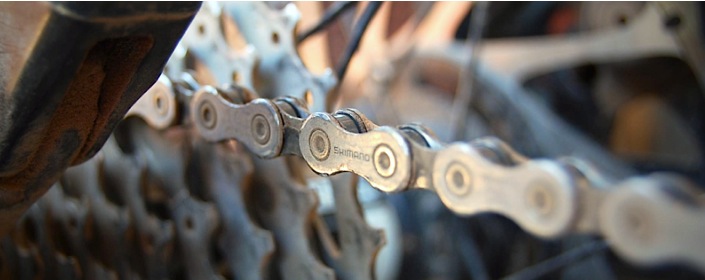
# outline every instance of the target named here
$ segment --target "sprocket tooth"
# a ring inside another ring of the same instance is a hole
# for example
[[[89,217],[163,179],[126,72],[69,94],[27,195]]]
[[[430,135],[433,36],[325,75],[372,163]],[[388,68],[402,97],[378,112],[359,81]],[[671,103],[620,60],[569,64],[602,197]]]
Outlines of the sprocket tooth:
[[[188,264],[184,267],[189,279],[216,279],[216,273],[210,262],[209,247],[202,245],[211,243],[209,241],[215,229],[218,218],[215,208],[211,203],[202,202],[195,199],[188,195],[186,190],[184,190],[171,200],[170,206],[175,224],[177,240],[183,263]]]
[[[252,171],[252,164],[245,155],[235,153],[227,148],[228,143],[215,145],[196,140],[195,151],[192,160],[201,165],[199,171],[204,177],[199,179],[209,191],[210,195],[219,211],[223,229],[217,240],[219,249],[224,255],[231,273],[237,279],[263,279],[261,268],[266,267],[266,263],[274,249],[274,241],[271,233],[258,227],[250,220],[242,193],[242,184]]]
[[[280,17],[282,18],[283,25],[289,29],[294,29],[301,19],[302,16],[300,11],[298,9],[294,3],[288,3],[280,13]]]
[[[187,53],[196,59],[196,78],[203,84],[223,85],[235,83],[254,92],[253,77],[253,70],[258,60],[257,53],[252,47],[248,46],[242,51],[235,50],[229,46],[223,35],[224,29],[221,23],[221,7],[216,3],[206,3],[191,23],[195,28],[188,29],[174,54],[168,63],[168,75],[173,78],[186,70]]]
[[[106,142],[102,152],[105,158],[104,165],[104,172],[105,180],[113,182],[126,204],[132,222],[126,238],[131,242],[129,249],[133,267],[137,268],[146,279],[160,279],[168,277],[168,268],[166,264],[171,263],[174,235],[174,224],[170,221],[161,220],[148,212],[145,206],[144,199],[140,193],[147,181],[147,170],[142,164],[135,165],[134,159],[123,156],[120,151],[114,136]]]
[[[81,194],[82,198],[87,201],[88,211],[85,228],[83,233],[86,240],[87,247],[90,251],[92,256],[98,260],[103,265],[113,270],[122,278],[126,278],[129,274],[127,260],[122,256],[126,256],[125,236],[129,222],[127,211],[121,208],[107,200],[100,188],[105,184],[100,178],[102,166],[102,155],[98,155],[85,163],[71,168],[66,171],[62,179],[62,184],[75,188],[74,190]]]
[[[380,250],[386,243],[385,235],[382,230],[372,228],[365,220],[357,196],[358,177],[351,174],[342,173],[331,177],[331,181],[335,203],[335,217],[338,227],[339,245],[330,240],[322,245],[341,279],[372,279],[373,277],[375,259]],[[317,227],[319,234],[330,235],[325,228]]]
[[[185,181],[188,168],[187,162],[191,154],[191,148],[188,141],[188,131],[182,128],[178,128],[165,131],[156,131],[141,123],[134,123],[129,127],[132,133],[132,141],[140,147],[136,151],[141,157],[137,157],[147,164],[147,174],[152,184],[156,184],[151,188],[163,188],[166,192],[156,199],[168,208],[169,218],[173,221],[177,251],[182,263],[186,264],[183,268],[190,279],[208,279],[216,277],[216,273],[211,265],[209,251],[210,247],[202,244],[209,244],[212,236],[217,226],[218,218],[216,210],[213,204],[194,198],[192,191],[199,191],[188,187]]]
[[[86,224],[86,219],[89,213],[86,201],[69,198],[67,196],[59,185],[56,185],[48,191],[45,196],[53,197],[46,200],[46,206],[47,212],[52,213],[52,218],[48,221],[52,226],[52,232],[60,232],[63,234],[52,236],[51,241],[54,248],[63,248],[59,253],[71,258],[75,258],[76,262],[76,274],[87,279],[107,279],[110,273],[98,264],[90,255],[87,246],[83,241],[83,234]]]
[[[33,279],[46,278],[50,275],[55,275],[57,271],[57,264],[54,257],[56,253],[51,248],[47,246],[47,240],[46,231],[42,229],[45,225],[44,218],[41,208],[37,203],[30,208],[19,222],[18,225],[11,234],[12,239],[5,239],[2,243],[2,257],[0,261],[3,265],[0,269],[0,279],[10,279],[14,277],[18,279]]]
[[[277,247],[276,262],[284,279],[335,279],[334,271],[321,263],[311,251],[307,230],[310,226],[310,219],[315,213],[317,202],[315,194],[311,191],[293,182],[288,173],[285,159],[264,160],[255,158],[255,180],[250,190],[254,196],[253,202],[263,226],[273,232]]]
[[[329,68],[321,75],[313,74],[304,64],[298,54],[294,33],[296,25],[300,19],[300,13],[294,4],[288,4],[283,10],[277,11],[260,2],[235,2],[225,4],[224,9],[236,23],[244,39],[259,52],[260,59],[255,78],[255,90],[261,95],[268,98],[290,96],[312,98],[312,104],[308,104],[312,110],[321,111],[325,109],[325,96],[337,85],[337,79]]]

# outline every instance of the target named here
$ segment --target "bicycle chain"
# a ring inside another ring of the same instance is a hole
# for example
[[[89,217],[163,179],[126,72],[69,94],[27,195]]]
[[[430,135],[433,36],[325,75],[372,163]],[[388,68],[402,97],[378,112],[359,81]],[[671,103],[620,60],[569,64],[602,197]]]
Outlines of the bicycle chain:
[[[546,159],[527,159],[496,138],[479,139],[468,143],[441,144],[423,125],[409,125],[397,127],[378,126],[354,109],[341,110],[331,114],[318,112],[309,114],[302,102],[292,98],[255,99],[248,102],[234,103],[215,88],[207,86],[200,89],[190,102],[191,118],[201,136],[213,142],[235,139],[261,158],[273,158],[284,155],[294,155],[304,159],[313,171],[325,176],[343,172],[352,172],[366,179],[372,186],[387,193],[419,189],[434,191],[449,209],[460,215],[472,215],[485,212],[499,213],[513,220],[528,232],[544,238],[553,238],[572,233],[583,234],[597,234],[603,236],[620,255],[638,264],[650,265],[674,261],[683,262],[705,272],[705,246],[700,241],[705,235],[705,212],[702,196],[694,195],[694,187],[678,176],[659,174],[621,179],[607,178],[587,163],[576,158]],[[248,100],[244,94],[240,100]]]
[[[184,100],[191,106],[187,115],[206,141],[217,142],[235,139],[262,158],[277,158],[283,155],[294,155],[302,159],[316,172],[323,175],[350,172],[360,175],[383,192],[396,192],[420,189],[434,191],[448,208],[462,216],[492,211],[507,216],[531,233],[541,237],[552,238],[572,233],[603,235],[623,257],[640,264],[653,264],[669,261],[688,262],[702,272],[705,267],[705,249],[698,241],[705,236],[702,196],[692,194],[688,183],[677,177],[655,175],[619,180],[605,177],[585,162],[574,158],[554,160],[525,158],[503,142],[495,138],[480,139],[467,143],[442,143],[425,127],[414,124],[397,127],[377,126],[353,108],[332,113],[309,113],[303,101],[295,98],[253,99],[247,92],[255,87],[251,77],[255,53],[221,55],[228,47],[219,41],[216,45],[216,55],[212,55],[212,45],[197,46],[203,38],[194,37],[193,44],[187,47],[216,77],[212,84],[230,82],[238,75],[238,84],[245,88],[223,94],[222,90],[205,86],[192,97],[177,96],[169,79],[164,77],[138,101],[128,115],[141,117],[154,129],[164,129],[176,123]],[[203,175],[210,178],[228,178],[212,183],[213,201],[203,202],[185,195],[186,186],[174,183],[180,191],[172,193],[169,206],[173,211],[173,221],[161,221],[147,214],[141,205],[127,198],[128,209],[99,208],[106,202],[98,190],[88,190],[91,208],[77,203],[69,208],[58,202],[71,201],[61,188],[53,188],[41,206],[70,218],[58,222],[70,235],[72,251],[87,253],[80,231],[90,220],[98,228],[119,228],[121,234],[127,227],[137,232],[135,242],[142,244],[143,255],[132,262],[144,261],[147,270],[165,270],[164,264],[171,246],[180,246],[182,263],[197,264],[183,267],[191,278],[202,278],[223,273],[203,261],[209,259],[203,245],[209,243],[207,236],[214,236],[228,266],[240,278],[260,278],[260,266],[275,247],[283,253],[280,269],[283,275],[293,278],[333,278],[332,272],[312,258],[308,248],[280,240],[289,239],[306,240],[304,234],[295,229],[315,206],[315,198],[292,185],[291,181],[278,180],[256,173],[268,188],[277,188],[275,201],[291,200],[283,205],[276,205],[274,212],[287,212],[297,205],[304,205],[297,213],[271,214],[262,220],[271,233],[253,225],[242,205],[242,194],[227,183],[241,180],[222,159],[206,166],[201,171],[218,175]],[[377,232],[366,226],[360,216],[349,210],[357,206],[349,189],[336,186],[336,204],[342,201],[350,205],[336,208],[336,215],[360,221],[343,224],[366,236],[366,247],[341,244],[342,250],[332,257],[336,272],[366,272],[384,238]],[[126,248],[102,248],[107,257],[94,263],[88,255],[77,254],[86,275],[102,278],[135,274],[155,276],[169,275],[163,271],[136,272],[126,268],[124,261],[114,261]],[[206,163],[232,152],[220,145],[197,145],[193,162]],[[305,90],[287,88],[295,83],[282,82],[277,88],[262,92],[263,96],[281,96],[289,93],[298,94]],[[322,90],[312,91],[316,103],[330,86],[314,77],[307,87]],[[260,169],[282,168],[282,162],[255,160]],[[121,244],[120,234],[110,234],[108,229],[101,244]],[[110,148],[102,152],[112,160],[95,159],[96,165],[114,165],[116,156],[110,156]],[[277,36],[280,45],[289,42],[290,25]],[[76,264],[66,261],[59,270],[71,274]],[[176,171],[150,170],[165,179]],[[303,68],[293,71],[300,64],[288,63],[291,78]],[[102,182],[83,182],[69,185],[100,186]],[[40,214],[30,214],[37,225],[43,224]],[[112,171],[112,177],[140,177]],[[85,174],[66,175],[84,181]],[[135,192],[136,181],[125,192]],[[266,57],[283,57],[285,62],[292,54]],[[277,73],[277,69],[267,69],[266,74]],[[214,214],[220,215],[221,221],[215,221]],[[199,221],[188,217],[203,216]],[[206,25],[209,32],[214,23]],[[101,173],[89,169],[86,173]],[[343,235],[353,230],[341,230]],[[101,214],[90,211],[108,211]]]
[[[322,175],[351,172],[361,176],[377,189],[388,193],[418,189],[434,191],[449,209],[460,215],[472,215],[484,212],[492,212],[504,215],[532,234],[546,238],[553,238],[573,233],[601,235],[607,239],[613,249],[623,257],[638,264],[649,265],[675,261],[690,264],[705,273],[705,246],[697,242],[705,236],[705,222],[702,196],[697,196],[689,184],[677,176],[655,174],[643,177],[609,178],[578,158],[544,159],[527,159],[500,140],[493,138],[478,139],[469,143],[440,143],[432,132],[420,125],[409,125],[397,127],[377,126],[353,108],[332,113],[308,113],[304,102],[294,98],[254,99],[246,92],[254,90],[249,76],[237,83],[244,88],[224,94],[218,89],[207,86],[200,89],[188,103],[193,123],[202,137],[213,142],[235,139],[261,158],[271,159],[284,155],[294,155],[303,159],[313,171]],[[203,46],[205,59],[199,56],[198,37],[188,48],[206,65],[219,84],[229,80],[230,72],[249,73],[252,63],[225,63],[225,65],[244,65],[244,69],[228,69],[218,66],[212,55],[207,55],[209,46]],[[279,87],[259,92],[269,97],[290,94],[299,95],[302,90]],[[249,43],[258,44],[257,51],[266,50],[271,42],[261,41],[264,37],[253,34],[244,34]],[[155,110],[145,110],[142,114],[134,112],[155,127],[161,128]],[[285,29],[271,31],[277,38],[292,33]],[[241,20],[245,15],[231,14],[239,25],[249,22]],[[321,102],[319,90],[314,101]],[[227,48],[214,48],[223,54]],[[268,69],[266,73],[277,73],[276,69]],[[278,54],[268,58],[280,58]],[[281,41],[291,42],[288,37]],[[224,11],[235,11],[226,7]],[[284,58],[296,57],[290,54]],[[224,42],[215,45],[225,46]]]

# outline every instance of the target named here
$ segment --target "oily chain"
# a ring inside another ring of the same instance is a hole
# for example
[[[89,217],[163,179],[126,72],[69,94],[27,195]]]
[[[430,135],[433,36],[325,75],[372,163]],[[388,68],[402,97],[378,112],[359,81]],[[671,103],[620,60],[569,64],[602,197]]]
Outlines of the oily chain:
[[[602,235],[621,256],[638,264],[649,265],[673,262],[689,264],[705,274],[705,211],[703,199],[686,180],[673,175],[655,174],[616,180],[602,176],[586,162],[573,158],[554,160],[525,158],[496,138],[479,139],[468,143],[443,144],[430,131],[416,124],[397,127],[377,126],[355,109],[344,109],[331,114],[318,112],[309,114],[304,103],[295,98],[251,99],[244,90],[224,91],[205,85],[190,100],[191,119],[202,137],[213,142],[235,139],[261,158],[272,158],[284,155],[295,155],[303,158],[313,171],[325,176],[343,172],[351,172],[365,178],[373,187],[388,193],[416,189],[434,190],[445,205],[455,213],[466,216],[486,212],[502,214],[514,221],[530,233],[545,238],[559,237],[570,233]],[[141,110],[135,113],[152,125],[169,123],[162,120],[168,112],[156,110]],[[175,98],[173,93],[148,91],[142,99],[157,106],[154,95]]]

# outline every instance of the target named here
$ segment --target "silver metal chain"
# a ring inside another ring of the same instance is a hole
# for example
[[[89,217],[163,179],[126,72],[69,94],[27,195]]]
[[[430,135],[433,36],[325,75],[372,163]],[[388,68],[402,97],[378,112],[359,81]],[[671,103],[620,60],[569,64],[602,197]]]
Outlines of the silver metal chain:
[[[388,193],[420,189],[435,192],[447,208],[460,215],[468,216],[488,212],[504,215],[532,234],[545,238],[555,238],[571,234],[599,235],[621,256],[639,265],[651,265],[674,262],[688,264],[705,273],[705,230],[705,200],[686,179],[670,174],[655,174],[625,178],[611,178],[585,161],[574,157],[554,159],[530,159],[518,153],[500,139],[484,138],[468,142],[442,143],[425,126],[414,124],[395,127],[377,126],[356,109],[343,109],[332,114],[319,112],[309,113],[305,104],[309,103],[295,98],[253,99],[252,86],[246,82],[238,88],[223,90],[208,86],[201,87],[194,95],[186,98],[189,119],[203,139],[213,142],[236,140],[261,158],[270,159],[285,155],[301,157],[314,172],[325,176],[343,172],[351,172],[364,178],[375,188]],[[178,107],[175,96],[167,79],[161,79],[130,112],[158,129],[176,121]],[[217,61],[204,60],[215,73],[248,73],[250,69],[227,69],[215,65]],[[268,97],[285,95],[286,86],[269,91]],[[292,63],[291,72],[303,72],[297,63]],[[292,89],[291,95],[299,95],[303,89]],[[200,49],[192,44],[190,50]],[[228,81],[229,76],[217,80]]]
[[[479,139],[468,143],[441,143],[423,126],[414,124],[397,127],[377,126],[353,108],[332,113],[308,113],[304,103],[292,98],[255,99],[248,102],[234,103],[229,100],[247,100],[245,91],[239,91],[241,96],[227,95],[213,87],[204,86],[190,100],[191,120],[202,137],[213,142],[235,139],[261,158],[272,158],[284,155],[295,155],[304,159],[313,171],[324,176],[349,171],[364,178],[374,187],[387,193],[421,189],[435,192],[449,209],[460,215],[472,215],[487,212],[502,214],[514,221],[528,232],[540,237],[553,238],[570,234],[596,234],[604,237],[613,249],[623,257],[638,264],[650,265],[672,261],[689,264],[705,273],[705,244],[699,241],[705,237],[705,210],[702,197],[695,194],[694,189],[685,179],[669,174],[655,174],[618,180],[603,176],[586,162],[576,158],[546,159],[527,159],[496,138]]]

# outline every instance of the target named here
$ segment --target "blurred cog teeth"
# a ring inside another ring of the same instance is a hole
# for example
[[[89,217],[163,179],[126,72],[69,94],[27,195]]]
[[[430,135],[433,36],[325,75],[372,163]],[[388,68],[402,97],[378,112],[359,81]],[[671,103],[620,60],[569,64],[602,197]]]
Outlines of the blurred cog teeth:
[[[295,28],[301,17],[300,13],[294,4],[289,4],[279,11],[273,10],[263,3],[259,2],[237,2],[225,4],[224,10],[235,22],[245,40],[257,50],[260,60],[253,79],[256,86],[255,90],[263,97],[271,98],[287,96],[302,97],[304,93],[309,92],[313,94],[314,105],[309,109],[317,111],[324,111],[325,95],[337,85],[337,80],[329,68],[321,75],[313,74],[303,63],[296,49],[295,36]]]

